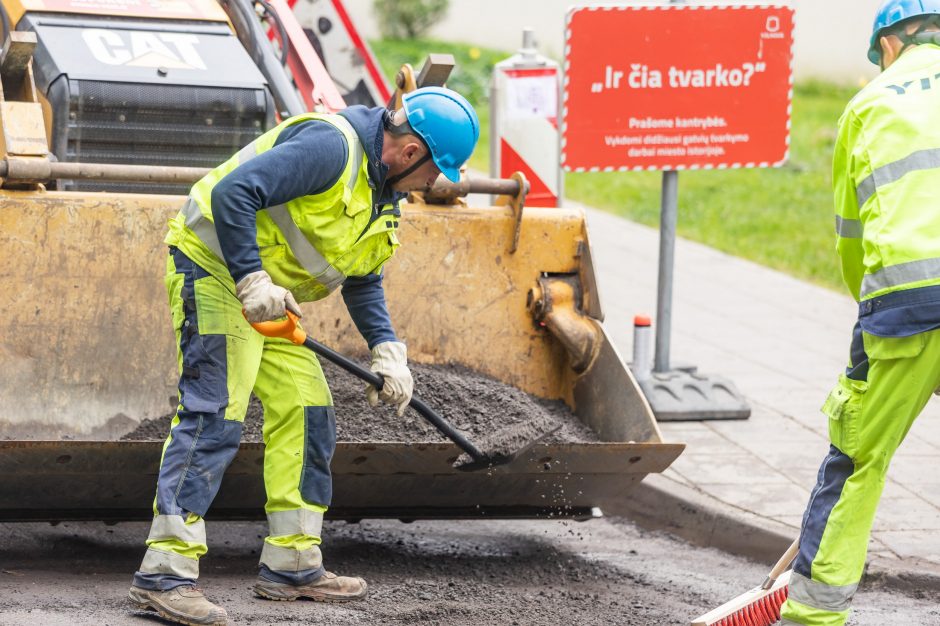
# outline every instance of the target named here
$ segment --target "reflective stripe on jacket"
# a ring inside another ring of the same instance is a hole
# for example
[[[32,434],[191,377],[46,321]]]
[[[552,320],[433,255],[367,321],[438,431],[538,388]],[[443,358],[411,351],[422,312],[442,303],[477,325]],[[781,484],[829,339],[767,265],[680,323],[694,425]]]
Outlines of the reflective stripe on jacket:
[[[274,282],[291,290],[299,302],[323,299],[349,276],[365,276],[371,273],[378,273],[399,245],[395,232],[398,222],[397,215],[386,219],[373,219],[387,212],[394,211],[390,206],[373,217],[372,195],[363,148],[353,127],[342,116],[310,113],[288,119],[247,146],[195,184],[180,213],[171,222],[165,243],[177,247],[205,269],[228,284],[233,281],[226,267],[212,217],[211,197],[214,186],[240,165],[273,147],[285,127],[309,120],[320,120],[330,123],[343,133],[349,147],[346,166],[336,183],[324,192],[294,199],[284,204],[264,208],[257,213],[257,240],[263,269],[270,274]]]
[[[837,248],[841,258],[844,281],[856,300],[862,301],[893,292],[940,284],[940,111],[940,46],[921,45],[906,52],[890,67],[861,91],[848,105],[840,121],[833,163],[833,186],[835,191]]]

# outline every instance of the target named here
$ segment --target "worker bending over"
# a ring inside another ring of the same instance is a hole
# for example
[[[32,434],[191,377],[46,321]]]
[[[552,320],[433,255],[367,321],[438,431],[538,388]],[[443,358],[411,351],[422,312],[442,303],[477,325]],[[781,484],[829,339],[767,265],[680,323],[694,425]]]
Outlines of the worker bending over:
[[[405,347],[393,333],[382,285],[382,268],[398,247],[399,203],[407,191],[428,188],[441,173],[454,183],[479,138],[479,121],[471,105],[459,93],[431,86],[404,95],[401,111],[353,106],[337,114],[308,113],[288,119],[253,142],[195,184],[180,213],[169,224],[166,284],[178,346],[179,406],[163,450],[147,550],[128,594],[135,607],[155,610],[168,619],[186,624],[225,624],[226,610],[209,602],[196,585],[200,557],[207,552],[204,519],[238,447],[250,394],[254,390],[264,406],[264,478],[269,535],[264,540],[255,592],[268,599],[342,601],[364,598],[368,585],[360,578],[338,576],[324,569],[320,549],[322,520],[332,498],[330,463],[336,445],[335,417],[329,388],[313,351],[285,340],[263,337],[248,324],[282,318],[288,310],[300,315],[298,303],[320,300],[339,287],[353,321],[372,352],[371,370],[384,376],[383,390],[366,389],[373,406],[380,400],[396,405],[401,416],[414,390]]]

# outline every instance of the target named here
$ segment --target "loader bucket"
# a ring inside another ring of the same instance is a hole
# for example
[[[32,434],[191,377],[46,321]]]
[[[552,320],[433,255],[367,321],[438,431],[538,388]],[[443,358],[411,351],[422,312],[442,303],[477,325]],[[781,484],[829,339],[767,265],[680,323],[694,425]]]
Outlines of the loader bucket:
[[[511,464],[472,474],[450,467],[460,451],[450,443],[339,442],[333,463],[334,487],[333,518],[391,517],[405,519],[447,517],[590,516],[592,511],[629,497],[629,489],[649,473],[664,471],[685,446],[663,442],[647,402],[603,327],[584,215],[578,210],[525,208],[520,221],[509,207],[438,206],[415,203],[404,206],[399,237],[403,244],[386,269],[385,285],[393,321],[413,361],[430,364],[460,364],[539,397],[563,400],[602,440],[594,443],[537,444]],[[0,190],[0,246],[4,259],[0,282],[0,369],[0,520],[149,519],[162,442],[119,441],[142,420],[166,414],[176,402],[177,364],[162,278],[167,250],[162,243],[167,221],[183,204],[180,196]],[[263,444],[243,442],[210,512],[213,518],[263,518],[264,493],[261,475]],[[362,353],[364,345],[336,294],[321,302],[304,305],[307,333],[348,354]]]

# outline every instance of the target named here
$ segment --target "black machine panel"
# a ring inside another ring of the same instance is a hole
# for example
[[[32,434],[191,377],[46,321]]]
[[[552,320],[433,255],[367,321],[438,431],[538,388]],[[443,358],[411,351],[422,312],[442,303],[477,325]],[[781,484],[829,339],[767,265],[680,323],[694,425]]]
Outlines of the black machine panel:
[[[39,43],[33,60],[36,83],[52,107],[52,150],[57,160],[74,162],[215,167],[275,124],[275,108],[263,77],[226,24],[189,23],[174,21],[132,21],[104,18],[27,14],[17,28],[36,31]],[[189,185],[157,183],[121,183],[102,181],[58,181],[59,188],[67,190],[187,194]]]

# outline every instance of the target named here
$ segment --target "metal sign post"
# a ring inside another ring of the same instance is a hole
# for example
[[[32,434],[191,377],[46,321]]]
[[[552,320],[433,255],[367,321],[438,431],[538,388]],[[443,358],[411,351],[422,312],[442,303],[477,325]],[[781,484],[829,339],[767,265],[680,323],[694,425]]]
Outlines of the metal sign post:
[[[663,172],[662,186],[659,261],[659,269],[657,293],[657,307],[654,368],[654,373],[664,373],[670,371],[670,348],[674,259],[678,209],[678,172],[673,170]]]
[[[781,166],[788,158],[792,78],[793,9],[787,3],[740,5],[689,5],[673,0],[667,5],[593,6],[573,8],[567,17],[562,162],[568,171],[663,171],[655,353],[652,373],[638,381],[659,420],[738,419],[750,416],[750,408],[729,380],[698,373],[694,366],[675,367],[670,363],[673,277],[678,207],[678,179],[680,170],[767,167]],[[638,42],[625,50],[622,41]]]
[[[657,318],[654,365],[653,372],[664,373],[670,371],[670,350],[675,241],[677,234],[678,208],[678,171],[668,170],[663,172],[661,198],[659,268],[657,287]],[[686,0],[669,0],[673,4],[684,4]]]

